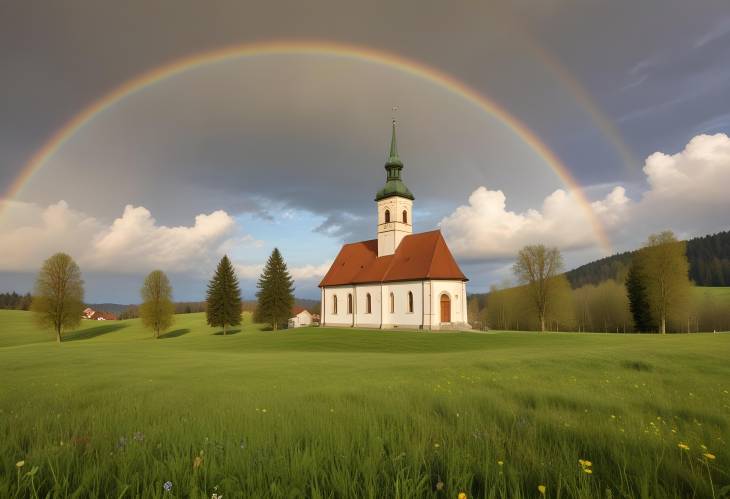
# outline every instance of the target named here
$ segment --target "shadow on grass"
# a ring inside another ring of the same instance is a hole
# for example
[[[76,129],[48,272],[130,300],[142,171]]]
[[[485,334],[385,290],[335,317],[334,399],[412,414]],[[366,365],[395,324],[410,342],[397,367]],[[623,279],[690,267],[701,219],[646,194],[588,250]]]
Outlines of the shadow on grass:
[[[164,339],[175,338],[190,333],[190,329],[186,328],[181,328],[183,329],[179,329],[168,332],[160,335],[158,339]]]
[[[237,330],[231,330],[227,331],[226,336],[228,336],[240,333],[242,331],[239,329],[235,329]],[[224,336],[223,331],[220,331],[213,333],[213,335],[220,336]]]
[[[69,333],[64,339],[64,341],[73,341],[90,339],[110,333],[126,328],[128,324],[105,324],[107,325],[98,326]]]

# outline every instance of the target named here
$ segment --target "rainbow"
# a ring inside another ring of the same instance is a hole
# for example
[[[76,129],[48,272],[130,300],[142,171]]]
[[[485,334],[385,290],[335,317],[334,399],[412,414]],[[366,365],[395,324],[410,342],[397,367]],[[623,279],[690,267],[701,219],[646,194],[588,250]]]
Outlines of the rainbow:
[[[415,77],[424,79],[457,95],[489,114],[497,118],[534,150],[550,167],[577,199],[588,217],[597,242],[606,252],[610,252],[611,244],[602,224],[598,218],[580,186],[563,163],[533,132],[494,101],[488,99],[466,84],[447,74],[421,63],[392,53],[359,46],[331,42],[311,41],[270,41],[232,46],[187,56],[151,70],[127,81],[89,105],[58,129],[30,159],[1,199],[8,201],[18,195],[22,188],[64,144],[95,117],[123,99],[149,86],[174,76],[202,67],[233,59],[274,55],[324,55],[340,57],[386,66]]]

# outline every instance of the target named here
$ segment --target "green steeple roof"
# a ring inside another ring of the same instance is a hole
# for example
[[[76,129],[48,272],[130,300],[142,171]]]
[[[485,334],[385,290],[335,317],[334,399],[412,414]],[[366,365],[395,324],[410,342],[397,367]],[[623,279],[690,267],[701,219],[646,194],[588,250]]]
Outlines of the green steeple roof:
[[[387,178],[385,186],[377,192],[375,200],[377,201],[394,196],[398,196],[413,200],[414,196],[405,185],[401,178],[401,171],[403,168],[403,164],[398,155],[397,148],[395,119],[392,125],[392,133],[389,156],[385,166],[387,173]]]

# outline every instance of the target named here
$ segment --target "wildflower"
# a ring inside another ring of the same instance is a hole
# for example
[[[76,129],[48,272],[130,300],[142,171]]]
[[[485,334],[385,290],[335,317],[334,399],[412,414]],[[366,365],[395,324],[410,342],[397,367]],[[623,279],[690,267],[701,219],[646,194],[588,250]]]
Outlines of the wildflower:
[[[120,449],[124,448],[126,446],[127,440],[125,436],[120,436],[117,443],[117,448]]]
[[[166,481],[163,485],[164,490],[169,492],[172,489],[173,485],[171,481]]]
[[[458,495],[458,499],[467,499],[467,494],[463,492],[460,492]]]
[[[133,437],[135,441],[141,442],[144,441],[144,434],[141,432],[135,432]]]
[[[545,496],[546,490],[546,486],[544,485],[538,485],[538,490],[543,497]]]
[[[436,484],[436,490],[438,491],[442,491],[444,487],[444,483],[442,481],[438,481]]]
[[[504,462],[503,464],[503,461],[499,460],[501,461],[497,461],[497,463],[500,467],[503,466]]]
[[[703,444],[702,444],[699,446],[703,449],[702,450],[706,451],[709,449]]]
[[[716,458],[716,456],[713,454],[708,452],[703,454],[703,456],[709,460],[715,460]]]
[[[434,443],[434,448],[439,448],[440,446],[440,444],[438,443]]]
[[[17,468],[21,468],[25,465],[25,461],[23,460],[16,462],[16,466]]]
[[[203,462],[203,458],[201,455],[194,457],[193,465],[193,469],[196,469],[202,466]]]
[[[592,474],[592,470],[588,468],[582,470],[585,472],[583,473],[590,474],[588,475]]]
[[[679,443],[678,446],[681,449],[687,451],[690,449],[689,446],[683,443]]]
[[[223,495],[221,494],[213,493],[211,497],[211,499],[223,499]]]

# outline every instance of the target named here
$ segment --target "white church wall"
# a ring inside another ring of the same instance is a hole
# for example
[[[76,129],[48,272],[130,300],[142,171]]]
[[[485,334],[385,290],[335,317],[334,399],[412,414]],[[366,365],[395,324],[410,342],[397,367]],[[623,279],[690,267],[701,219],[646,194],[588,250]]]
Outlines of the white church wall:
[[[431,304],[433,312],[433,328],[436,329],[441,322],[440,312],[441,308],[440,302],[442,294],[447,294],[451,301],[451,323],[453,324],[466,322],[466,286],[464,282],[453,280],[435,280],[431,282],[432,289]]]
[[[356,300],[356,313],[355,322],[356,326],[367,327],[372,327],[379,328],[381,325],[381,284],[373,285],[357,285],[355,290]],[[371,309],[369,314],[367,310],[367,295],[370,294],[371,300]]]
[[[412,217],[412,207],[413,203],[411,200],[397,196],[395,196],[378,201],[378,256],[384,256],[393,254],[404,237],[412,233],[413,224]],[[390,222],[386,222],[385,215],[386,209],[390,214]],[[403,221],[403,212],[406,211],[406,222]]]
[[[348,314],[348,294],[353,294],[353,307],[354,305],[354,286],[335,286],[323,288],[322,313],[325,326],[352,326],[353,322],[353,314]],[[337,311],[334,310],[334,297],[337,296]]]
[[[417,328],[423,325],[423,312],[424,308],[423,297],[423,285],[422,281],[408,281],[404,282],[394,282],[383,284],[383,290],[384,304],[383,327],[394,327]],[[413,312],[409,311],[408,293],[413,292]],[[394,294],[394,312],[390,313],[390,293]]]

